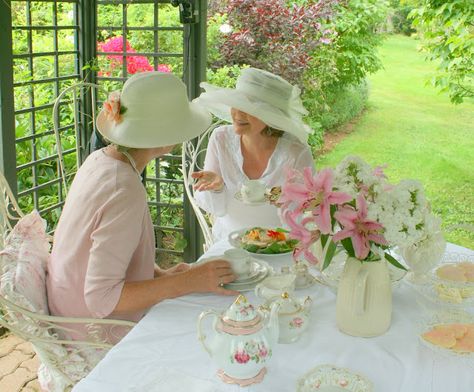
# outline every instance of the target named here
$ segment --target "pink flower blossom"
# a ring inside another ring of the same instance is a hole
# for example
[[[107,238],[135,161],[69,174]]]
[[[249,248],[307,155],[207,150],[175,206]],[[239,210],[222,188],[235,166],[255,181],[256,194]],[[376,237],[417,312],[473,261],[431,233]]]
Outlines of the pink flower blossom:
[[[237,351],[234,355],[235,360],[239,363],[244,364],[246,363],[250,360],[250,356],[244,351]]]
[[[115,91],[110,93],[107,100],[103,103],[103,107],[106,115],[108,119],[117,123],[121,123],[121,117],[120,110],[121,112],[120,95],[120,91]]]
[[[159,64],[158,67],[158,71],[160,72],[167,73],[171,73],[172,71],[170,66],[166,64]]]
[[[111,70],[122,66],[125,57],[126,65],[128,74],[134,74],[140,72],[144,72],[153,71],[154,69],[146,57],[140,55],[124,56],[124,54],[132,54],[137,52],[135,51],[127,40],[125,40],[125,51],[123,48],[124,41],[122,36],[116,36],[110,38],[104,42],[98,44],[98,49],[103,52],[110,53],[118,53],[116,54],[107,54],[106,57],[110,61],[109,66]],[[158,64],[158,71],[167,73],[171,72],[170,66],[166,64]],[[105,75],[110,77],[110,71],[100,70],[100,76]]]
[[[259,355],[262,359],[263,358],[267,357],[268,353],[268,351],[266,347],[267,346],[261,345],[263,346],[259,346]]]
[[[293,327],[300,328],[303,324],[304,320],[303,319],[299,317],[295,317],[291,322],[291,324]]]
[[[313,177],[311,167],[306,167],[303,172],[303,183],[286,182],[282,188],[282,194],[285,195],[284,200],[291,200],[299,205],[294,210],[300,212],[310,211],[314,216],[315,222],[322,234],[326,234],[330,233],[332,229],[331,225],[330,206],[334,204],[340,205],[349,201],[353,198],[344,192],[332,192],[333,173],[331,169],[324,169],[320,171]]]
[[[289,237],[300,241],[293,251],[293,258],[298,261],[302,254],[307,261],[313,264],[317,264],[319,261],[308,248],[320,238],[321,233],[318,229],[311,230],[306,227],[307,224],[313,222],[314,218],[312,217],[304,218],[299,224],[295,218],[300,214],[297,212],[287,211],[284,214],[284,219],[290,228]]]
[[[334,235],[333,240],[335,242],[340,241],[346,238],[351,238],[356,257],[360,260],[364,260],[368,255],[370,251],[370,241],[383,245],[389,245],[386,240],[380,233],[384,228],[380,223],[367,219],[367,202],[360,193],[357,199],[357,210],[349,206],[340,207],[338,211],[334,215],[335,219],[340,223],[343,229]]]

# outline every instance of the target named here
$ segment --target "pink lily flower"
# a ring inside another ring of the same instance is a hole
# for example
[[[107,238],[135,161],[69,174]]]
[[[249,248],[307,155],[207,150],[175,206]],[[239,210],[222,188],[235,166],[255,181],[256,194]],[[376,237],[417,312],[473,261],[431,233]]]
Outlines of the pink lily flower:
[[[302,212],[307,211],[311,211],[314,216],[315,221],[318,227],[323,234],[327,234],[331,232],[331,225],[330,206],[334,204],[340,205],[350,201],[353,198],[348,194],[341,192],[332,192],[333,172],[330,168],[321,170],[313,177],[312,172],[310,167],[306,167],[303,172],[304,184],[298,183],[285,183],[282,188],[282,193],[287,199],[300,205],[294,211]]]
[[[382,245],[388,245],[387,241],[380,232],[385,228],[377,222],[367,219],[368,210],[366,201],[362,195],[357,196],[357,211],[351,207],[347,206],[341,207],[334,215],[337,221],[342,225],[343,229],[334,235],[333,240],[335,242],[340,241],[346,238],[351,238],[356,257],[360,260],[364,260],[368,255],[370,251],[370,241]]]
[[[285,220],[290,228],[289,237],[299,240],[299,245],[293,250],[293,259],[298,260],[302,254],[306,260],[312,264],[317,264],[319,261],[309,249],[311,245],[319,239],[321,234],[320,230],[310,230],[306,228],[306,224],[314,220],[310,217],[303,219],[301,223],[296,223],[295,217],[300,215],[298,212],[286,211],[284,215]]]

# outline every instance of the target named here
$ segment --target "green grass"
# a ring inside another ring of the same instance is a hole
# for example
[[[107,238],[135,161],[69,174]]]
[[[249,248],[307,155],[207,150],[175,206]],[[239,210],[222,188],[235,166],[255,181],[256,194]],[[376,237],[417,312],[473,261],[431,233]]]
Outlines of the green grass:
[[[447,96],[426,85],[426,80],[434,73],[435,65],[424,61],[423,55],[417,51],[418,41],[404,36],[389,36],[379,52],[385,68],[370,77],[370,91],[367,109],[356,124],[352,133],[327,154],[317,159],[317,167],[334,166],[348,154],[358,155],[373,165],[388,164],[386,173],[392,183],[404,178],[414,178],[420,180],[424,186],[434,212],[443,219],[443,228],[446,239],[450,242],[474,249],[474,105],[472,101],[456,106],[451,104]]]

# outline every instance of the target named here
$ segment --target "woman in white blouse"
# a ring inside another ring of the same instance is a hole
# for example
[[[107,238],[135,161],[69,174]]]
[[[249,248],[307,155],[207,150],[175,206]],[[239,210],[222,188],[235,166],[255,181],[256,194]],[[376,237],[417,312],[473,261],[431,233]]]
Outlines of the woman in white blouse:
[[[218,117],[233,124],[217,128],[212,134],[208,147],[203,171],[192,173],[195,179],[196,199],[199,205],[214,217],[213,234],[215,240],[226,238],[231,231],[257,226],[272,228],[282,226],[277,208],[271,204],[257,205],[250,205],[238,200],[236,195],[245,181],[251,179],[258,179],[268,188],[283,185],[286,169],[301,169],[307,166],[314,166],[312,155],[307,142],[311,129],[303,123],[302,118],[307,112],[300,99],[300,89],[278,76],[259,69],[249,68],[243,70],[237,81],[235,89],[220,88],[206,83],[200,85],[207,91],[195,100]]]

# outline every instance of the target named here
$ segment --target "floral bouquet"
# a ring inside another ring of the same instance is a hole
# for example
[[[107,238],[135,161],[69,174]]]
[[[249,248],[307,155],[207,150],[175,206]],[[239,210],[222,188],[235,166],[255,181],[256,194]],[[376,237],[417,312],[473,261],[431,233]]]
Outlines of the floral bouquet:
[[[433,249],[437,252],[444,249],[445,244],[440,229],[441,221],[432,214],[421,184],[413,180],[404,180],[395,185],[389,183],[381,167],[373,168],[358,157],[348,156],[334,169],[326,168],[313,175],[311,168],[305,168],[303,172],[291,171],[287,173],[287,178],[278,201],[281,205],[283,217],[290,229],[289,236],[300,241],[294,252],[295,261],[303,256],[308,262],[315,264],[320,261],[312,252],[312,245],[319,240],[324,250],[323,270],[329,265],[335,253],[337,244],[341,244],[349,256],[364,261],[375,261],[384,258],[396,267],[406,269],[389,252],[391,248],[397,247],[402,254],[404,249],[416,249],[420,250]]]

